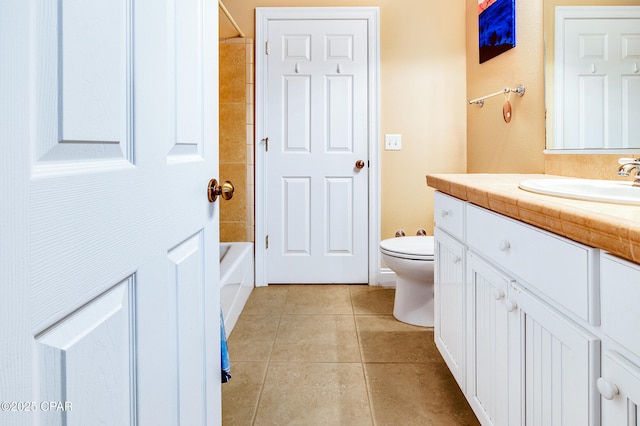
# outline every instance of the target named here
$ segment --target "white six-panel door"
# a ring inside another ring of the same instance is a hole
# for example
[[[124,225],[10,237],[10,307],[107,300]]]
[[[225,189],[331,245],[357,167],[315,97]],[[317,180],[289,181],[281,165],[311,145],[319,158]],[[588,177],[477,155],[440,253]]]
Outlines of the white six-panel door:
[[[268,279],[270,283],[364,283],[368,282],[368,100],[367,20],[320,20],[274,20],[269,22],[268,53],[268,97],[269,101],[267,169],[268,195]],[[364,169],[355,167],[358,160],[364,161]]]
[[[555,98],[561,107],[557,109],[555,140],[562,149],[617,148],[631,148],[637,145],[637,135],[640,131],[640,121],[636,119],[640,113],[640,7],[566,7],[558,10],[556,20],[556,84]]]
[[[2,81],[0,145],[2,236],[0,243],[2,291],[0,353],[1,400],[17,404],[2,407],[1,425],[51,424],[80,425],[211,425],[220,423],[218,208],[206,199],[207,182],[217,173],[217,3],[207,0],[125,0],[26,2],[15,0],[1,5]]]

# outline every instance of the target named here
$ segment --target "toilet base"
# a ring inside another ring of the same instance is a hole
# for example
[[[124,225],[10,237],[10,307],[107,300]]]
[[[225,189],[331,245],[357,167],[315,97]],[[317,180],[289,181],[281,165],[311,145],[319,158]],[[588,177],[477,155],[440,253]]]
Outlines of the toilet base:
[[[416,281],[397,277],[396,283],[395,296],[393,315],[397,320],[411,325],[432,327],[434,324],[434,287],[433,282]]]

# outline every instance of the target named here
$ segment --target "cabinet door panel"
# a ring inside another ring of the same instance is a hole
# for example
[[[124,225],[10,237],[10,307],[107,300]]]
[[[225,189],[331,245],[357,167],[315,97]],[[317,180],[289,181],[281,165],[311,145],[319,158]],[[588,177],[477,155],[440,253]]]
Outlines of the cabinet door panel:
[[[640,355],[640,313],[638,309],[638,302],[640,298],[640,266],[608,254],[603,254],[600,267],[601,281],[602,329],[607,335],[633,352]]]
[[[436,227],[434,231],[435,241],[435,261],[434,294],[435,301],[434,312],[435,316],[434,321],[435,343],[460,387],[464,390],[465,386],[464,378],[465,368],[465,295],[464,281],[465,261],[465,247]]]
[[[467,257],[468,302],[467,347],[468,376],[467,381],[467,397],[474,411],[483,424],[502,425],[508,424],[509,414],[509,401],[508,312],[505,306],[505,301],[509,280],[475,255],[469,253]]]
[[[510,419],[515,424],[523,423],[529,425],[564,425],[568,424],[593,425],[598,424],[599,414],[595,386],[595,379],[598,375],[600,362],[600,341],[543,303],[514,283],[510,284],[509,297],[517,307],[512,314],[511,348],[514,356],[512,362],[518,363],[523,374],[519,376],[522,381],[519,385],[524,405],[523,419]],[[518,386],[515,379],[512,384]]]
[[[639,411],[640,399],[640,367],[633,364],[618,354],[613,352],[606,352],[603,358],[602,367],[602,379],[606,384],[613,385],[617,393],[612,397],[603,392],[602,407],[602,424],[616,426],[620,425],[633,426],[640,426],[640,415]],[[597,387],[602,388],[602,386],[599,382]]]

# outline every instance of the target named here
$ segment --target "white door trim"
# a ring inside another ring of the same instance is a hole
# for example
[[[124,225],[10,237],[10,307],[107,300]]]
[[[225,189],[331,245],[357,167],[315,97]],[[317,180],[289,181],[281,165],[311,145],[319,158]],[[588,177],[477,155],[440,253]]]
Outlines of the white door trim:
[[[378,245],[380,238],[380,201],[379,190],[380,186],[379,151],[379,94],[380,90],[379,67],[380,60],[379,23],[379,7],[287,7],[285,8],[256,8],[256,38],[255,51],[256,57],[255,84],[256,108],[255,123],[257,143],[255,147],[255,258],[256,287],[268,285],[266,242],[267,230],[267,170],[265,140],[268,136],[267,122],[266,75],[266,42],[268,38],[268,24],[270,20],[329,19],[365,19],[368,23],[368,52],[369,62],[368,67],[369,79],[368,83],[369,103],[368,119],[369,123],[368,157],[369,189],[368,206],[369,228],[369,250],[368,275],[369,285],[379,285],[380,259]]]

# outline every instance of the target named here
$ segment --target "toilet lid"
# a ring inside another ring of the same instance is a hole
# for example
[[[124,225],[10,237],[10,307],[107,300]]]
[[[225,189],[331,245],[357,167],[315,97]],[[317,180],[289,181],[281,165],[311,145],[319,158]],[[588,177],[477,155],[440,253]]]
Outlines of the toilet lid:
[[[406,236],[387,239],[380,242],[380,248],[382,252],[392,256],[409,259],[424,260],[432,260],[434,255],[434,236]]]

